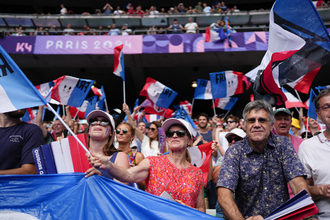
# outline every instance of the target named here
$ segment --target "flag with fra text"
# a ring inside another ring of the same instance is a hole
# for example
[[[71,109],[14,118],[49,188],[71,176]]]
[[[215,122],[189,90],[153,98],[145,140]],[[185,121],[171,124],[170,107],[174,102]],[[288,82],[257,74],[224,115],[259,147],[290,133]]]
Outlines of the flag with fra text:
[[[94,80],[85,79],[81,79],[74,77],[65,75],[55,80],[55,85],[52,90],[51,93],[51,98],[57,101],[61,104],[63,105],[67,105],[75,107],[80,107],[85,99],[91,88],[94,82]]]
[[[152,114],[156,114],[165,118],[171,118],[173,113],[173,110],[169,109],[162,108],[157,106],[154,104],[148,99],[145,100],[145,101],[141,103],[140,107],[143,108],[144,108],[145,113]]]
[[[42,96],[21,70],[4,49],[0,45],[0,102],[1,100],[0,109],[0,113],[3,113],[31,107],[39,106],[47,104],[46,100]]]
[[[147,76],[146,83],[143,88],[140,92],[140,95],[146,97],[156,105],[156,106],[167,109],[172,103],[178,93],[167,87],[158,81],[152,78],[148,77]]]
[[[245,77],[242,72],[230,71],[222,71],[224,72],[220,72],[210,73],[209,76],[210,76],[211,88],[213,99],[229,97],[230,96],[243,93],[243,78]]]
[[[203,100],[209,100],[213,99],[212,96],[211,86],[211,82],[209,80],[201,79],[197,79],[197,87],[195,89],[194,95],[194,99]]]

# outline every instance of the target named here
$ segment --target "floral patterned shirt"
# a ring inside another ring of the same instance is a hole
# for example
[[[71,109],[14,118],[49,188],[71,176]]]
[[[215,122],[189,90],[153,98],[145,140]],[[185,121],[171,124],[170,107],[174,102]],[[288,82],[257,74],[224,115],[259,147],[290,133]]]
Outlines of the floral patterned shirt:
[[[229,189],[235,193],[236,203],[240,211],[245,218],[256,215],[267,216],[272,211],[284,202],[289,199],[287,183],[294,178],[300,176],[305,176],[306,173],[290,141],[287,137],[270,134],[267,145],[264,149],[264,153],[260,153],[254,150],[250,144],[247,136],[241,141],[229,148],[226,152],[217,183],[217,187],[224,187]]]
[[[146,180],[146,184],[145,191],[158,196],[162,194],[165,190],[176,200],[180,200],[187,205],[192,207],[196,207],[196,203],[198,195],[202,187],[203,183],[203,176],[202,171],[198,168],[192,165],[190,167],[183,169],[179,169],[174,166],[169,160],[166,154],[162,156],[150,156],[146,158],[149,160],[150,168],[150,172],[149,176]]]

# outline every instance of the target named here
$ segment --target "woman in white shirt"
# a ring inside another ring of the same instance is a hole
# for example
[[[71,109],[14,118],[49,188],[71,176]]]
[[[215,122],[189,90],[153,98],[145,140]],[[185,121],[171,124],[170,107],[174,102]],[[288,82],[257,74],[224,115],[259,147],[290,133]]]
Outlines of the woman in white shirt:
[[[145,157],[152,156],[156,156],[160,155],[159,145],[158,136],[158,128],[161,127],[161,123],[157,121],[155,121],[151,122],[149,131],[147,135],[142,133],[136,126],[130,113],[129,107],[125,102],[123,105],[123,110],[126,114],[128,119],[128,121],[133,127],[134,128],[136,137],[141,141],[141,152],[144,156]]]

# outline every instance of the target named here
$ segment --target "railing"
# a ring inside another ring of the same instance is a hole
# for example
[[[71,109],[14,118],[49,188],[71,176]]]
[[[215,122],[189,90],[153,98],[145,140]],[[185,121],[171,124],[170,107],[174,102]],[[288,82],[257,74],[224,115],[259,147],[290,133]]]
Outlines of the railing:
[[[117,16],[95,15],[68,15],[64,16],[58,15],[24,15],[18,14],[14,15],[10,14],[0,14],[0,30],[7,32],[21,25],[28,33],[33,32],[36,27],[45,27],[49,28],[55,25],[60,33],[69,23],[77,33],[83,32],[83,26],[86,25],[95,29],[101,26],[106,27],[115,24],[120,27],[127,23],[129,27],[135,33],[144,33],[152,26],[165,28],[172,24],[174,19],[177,19],[179,24],[183,25],[187,23],[189,17],[193,17],[194,21],[198,24],[202,31],[212,23],[218,20],[224,20],[225,16],[228,16],[231,26],[237,31],[254,31],[259,30],[263,31],[268,30],[269,18],[269,11],[242,11],[242,12],[223,14],[219,13],[209,14],[180,14],[170,15],[168,14],[143,16],[125,15]],[[330,26],[330,7],[319,8],[318,11],[326,26]],[[99,30],[89,30],[94,32]]]

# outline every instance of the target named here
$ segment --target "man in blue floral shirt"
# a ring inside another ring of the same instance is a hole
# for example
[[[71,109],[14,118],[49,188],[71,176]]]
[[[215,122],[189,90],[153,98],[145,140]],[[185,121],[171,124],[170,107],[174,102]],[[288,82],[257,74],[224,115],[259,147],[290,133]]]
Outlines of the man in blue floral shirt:
[[[296,194],[304,189],[308,191],[307,183],[304,178],[306,174],[304,169],[290,141],[287,137],[275,135],[271,133],[274,121],[274,117],[272,107],[268,102],[261,100],[257,100],[246,105],[243,112],[243,117],[246,124],[246,130],[247,136],[241,141],[229,148],[226,152],[217,183],[218,197],[219,203],[227,218],[236,220],[243,219],[262,219],[267,216],[270,212],[289,199],[287,184],[288,182],[294,194]]]

